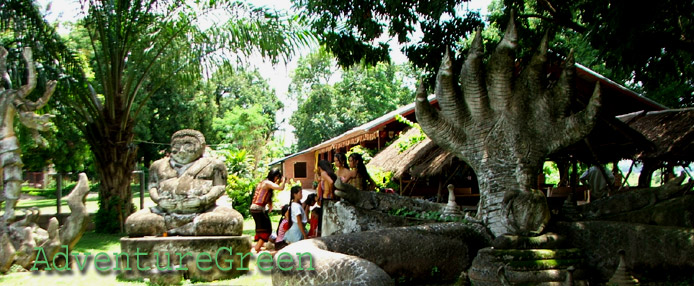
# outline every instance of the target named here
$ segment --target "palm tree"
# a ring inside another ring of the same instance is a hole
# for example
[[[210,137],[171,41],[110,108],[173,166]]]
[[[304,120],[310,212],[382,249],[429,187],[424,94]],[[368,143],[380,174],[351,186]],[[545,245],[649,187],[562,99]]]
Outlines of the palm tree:
[[[130,175],[136,163],[137,149],[133,142],[135,121],[150,97],[164,83],[153,83],[146,81],[151,70],[168,70],[171,74],[184,73],[195,75],[209,71],[220,62],[241,58],[255,53],[276,62],[290,58],[299,47],[308,45],[314,40],[301,18],[288,16],[278,12],[237,1],[206,1],[198,7],[185,0],[81,0],[84,17],[80,22],[88,32],[93,57],[91,65],[95,73],[95,80],[85,84],[83,75],[67,74],[76,88],[69,94],[62,94],[62,101],[72,112],[93,152],[101,184],[98,229],[105,231],[122,231],[125,218],[134,210],[131,202]],[[29,1],[9,0],[17,4],[12,8],[16,13],[0,12],[13,17],[12,21],[23,25],[2,25],[1,29],[31,27],[36,30],[45,29],[46,22],[26,17],[15,9],[36,10]],[[15,33],[31,33],[32,28],[28,28]],[[67,62],[75,59],[68,57],[63,59]]]

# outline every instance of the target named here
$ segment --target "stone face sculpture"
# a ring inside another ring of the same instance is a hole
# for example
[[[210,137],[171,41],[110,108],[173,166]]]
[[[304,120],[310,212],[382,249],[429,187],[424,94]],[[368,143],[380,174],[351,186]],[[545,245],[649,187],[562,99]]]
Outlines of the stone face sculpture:
[[[190,236],[197,235],[240,235],[242,231],[243,218],[239,212],[229,207],[216,205],[216,200],[224,194],[227,176],[227,169],[223,162],[213,157],[205,155],[205,138],[199,131],[186,129],[178,131],[171,136],[171,155],[156,161],[150,167],[150,177],[148,186],[150,197],[158,206],[141,210],[126,218],[126,232],[130,237],[141,236],[178,235]]]
[[[569,54],[565,61],[562,73],[556,80],[547,76],[547,64],[548,36],[544,37],[537,51],[528,64],[517,74],[516,69],[514,51],[517,45],[517,33],[512,15],[504,37],[484,67],[481,30],[477,31],[461,71],[459,79],[455,79],[452,67],[453,63],[448,52],[444,56],[437,77],[435,90],[440,109],[436,110],[427,100],[427,94],[423,85],[418,88],[416,100],[416,117],[423,130],[436,144],[450,151],[470,165],[478,176],[480,195],[478,216],[496,236],[504,234],[535,235],[541,233],[549,219],[549,210],[543,194],[538,190],[532,189],[537,173],[548,154],[570,145],[588,135],[595,124],[600,103],[600,88],[596,87],[585,109],[572,115],[566,112],[575,92],[574,79],[575,70],[573,54]]]
[[[8,51],[0,46],[0,154],[4,187],[5,212],[2,219],[9,224],[15,217],[15,207],[21,191],[22,175],[22,169],[21,152],[14,129],[14,121],[15,115],[19,115],[20,122],[32,131],[32,136],[37,143],[44,144],[44,140],[36,131],[46,131],[50,126],[49,119],[53,116],[48,114],[40,115],[33,112],[44,106],[53,94],[57,82],[53,80],[47,83],[43,96],[34,102],[26,98],[36,88],[36,72],[31,49],[25,48],[22,54],[25,62],[28,75],[26,84],[17,89],[13,89],[6,63]]]

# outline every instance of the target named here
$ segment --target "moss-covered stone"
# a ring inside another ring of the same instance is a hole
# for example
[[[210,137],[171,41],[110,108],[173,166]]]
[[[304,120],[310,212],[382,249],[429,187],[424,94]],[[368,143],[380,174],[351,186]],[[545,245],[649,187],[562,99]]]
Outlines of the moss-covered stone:
[[[492,256],[505,261],[537,260],[550,259],[557,259],[578,258],[582,258],[581,250],[574,248],[569,249],[526,249],[528,250],[520,249],[484,249],[480,252],[487,253]]]

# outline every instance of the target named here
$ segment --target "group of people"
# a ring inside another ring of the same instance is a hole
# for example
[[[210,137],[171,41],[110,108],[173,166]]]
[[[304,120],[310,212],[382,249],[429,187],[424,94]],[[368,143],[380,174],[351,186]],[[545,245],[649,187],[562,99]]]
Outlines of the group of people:
[[[359,153],[352,153],[349,158],[343,153],[335,153],[334,158],[334,165],[326,160],[320,160],[317,165],[318,167],[315,173],[317,184],[316,188],[317,194],[311,194],[302,202],[303,195],[301,186],[293,186],[290,191],[290,204],[284,206],[281,210],[281,218],[276,231],[276,235],[272,236],[272,228],[269,213],[273,209],[272,200],[274,190],[284,190],[286,180],[282,175],[281,171],[274,169],[270,171],[265,179],[257,185],[252,201],[250,212],[254,219],[256,226],[256,234],[254,238],[257,242],[253,248],[256,252],[260,252],[265,242],[274,241],[277,250],[286,245],[304,239],[321,236],[322,210],[324,201],[339,199],[334,194],[334,184],[338,178],[344,183],[350,184],[361,190],[373,190],[377,187],[375,182],[368,173],[362,157]],[[307,232],[306,228],[307,224],[311,226]]]

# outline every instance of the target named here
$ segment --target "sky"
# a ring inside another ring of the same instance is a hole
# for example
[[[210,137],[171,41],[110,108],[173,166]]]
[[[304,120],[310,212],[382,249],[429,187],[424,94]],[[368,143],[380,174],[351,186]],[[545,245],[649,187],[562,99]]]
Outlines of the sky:
[[[258,69],[260,73],[268,82],[271,87],[275,89],[278,98],[284,102],[285,108],[277,113],[277,122],[280,122],[280,128],[276,135],[285,139],[285,145],[290,146],[295,140],[293,133],[293,127],[288,124],[289,118],[296,109],[296,103],[289,99],[287,95],[288,88],[291,80],[291,73],[296,69],[299,56],[309,53],[311,51],[305,51],[287,63],[281,63],[274,66],[256,55],[245,62],[253,63]],[[47,16],[48,22],[57,22],[73,21],[79,14],[80,5],[78,0],[35,0],[45,9],[49,3],[51,8]],[[290,0],[250,0],[249,2],[257,6],[265,6],[279,10],[288,10],[292,7]],[[397,40],[393,39],[391,41],[391,58],[395,64],[399,64],[407,62],[406,56],[400,50],[401,46],[397,44]],[[481,15],[487,15],[487,8],[492,0],[473,0],[466,4],[470,10],[480,10]],[[390,40],[386,38],[380,40]]]

